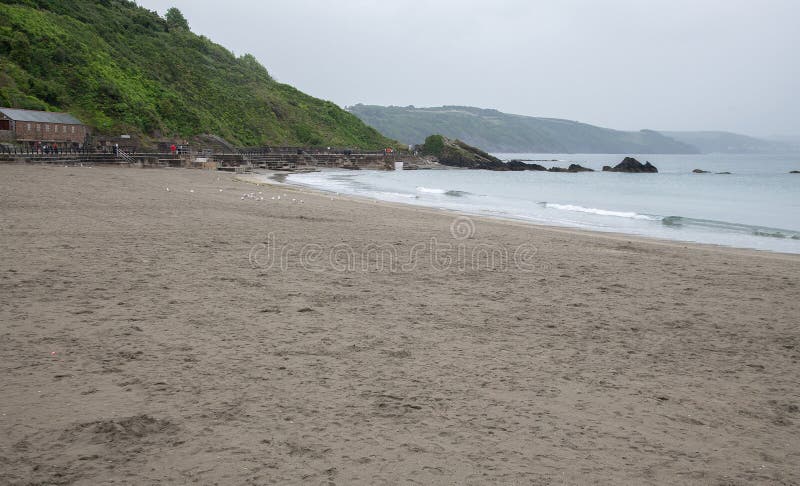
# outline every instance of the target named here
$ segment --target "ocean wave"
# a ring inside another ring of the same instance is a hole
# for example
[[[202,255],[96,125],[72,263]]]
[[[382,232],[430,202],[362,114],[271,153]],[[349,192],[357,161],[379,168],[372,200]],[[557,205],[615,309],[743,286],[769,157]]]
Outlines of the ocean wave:
[[[417,199],[420,197],[413,194],[393,192],[379,191],[374,193],[375,196],[379,197],[393,197],[409,199]]]
[[[585,207],[577,205],[551,203],[547,202],[542,202],[541,205],[546,208],[599,215],[633,219],[657,221],[661,219],[659,217],[641,214],[635,212],[615,211],[596,208]]]
[[[444,195],[454,197],[462,197],[470,195],[471,193],[465,191],[455,190],[448,190],[437,188],[430,188],[419,186],[415,188],[417,192],[425,194],[431,194]]]
[[[790,230],[757,226],[721,221],[691,218],[679,216],[667,216],[662,219],[662,224],[675,228],[698,228],[733,233],[746,234],[756,236],[774,238],[800,240],[800,233]]]
[[[444,194],[447,192],[445,189],[433,188],[429,188],[421,186],[419,186],[415,188],[417,192],[431,194]]]

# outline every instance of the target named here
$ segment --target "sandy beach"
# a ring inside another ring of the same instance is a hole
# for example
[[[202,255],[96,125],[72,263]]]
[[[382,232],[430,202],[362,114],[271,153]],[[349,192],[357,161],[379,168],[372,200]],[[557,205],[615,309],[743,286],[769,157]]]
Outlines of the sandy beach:
[[[0,169],[0,386],[0,484],[719,484],[796,484],[800,482],[800,256],[655,241],[474,218],[425,209],[346,199],[299,188],[253,185],[228,174],[200,170],[57,167],[2,165]]]

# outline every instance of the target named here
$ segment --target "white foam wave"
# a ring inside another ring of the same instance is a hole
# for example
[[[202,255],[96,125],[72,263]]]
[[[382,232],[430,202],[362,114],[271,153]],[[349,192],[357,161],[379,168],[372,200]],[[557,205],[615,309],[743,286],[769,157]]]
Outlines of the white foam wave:
[[[444,194],[447,192],[445,189],[433,188],[429,188],[421,186],[417,186],[419,187],[416,187],[417,192],[431,194]]]
[[[546,208],[584,213],[625,218],[643,220],[648,220],[657,221],[662,218],[631,212],[606,210],[597,208],[590,208],[577,205],[551,203],[546,202],[542,205]]]

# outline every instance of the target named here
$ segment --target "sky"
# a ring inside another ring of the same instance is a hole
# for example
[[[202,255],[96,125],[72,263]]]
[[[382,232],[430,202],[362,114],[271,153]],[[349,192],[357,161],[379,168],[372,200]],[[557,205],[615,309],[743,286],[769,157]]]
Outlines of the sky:
[[[162,14],[170,7],[179,7],[193,30],[239,55],[252,53],[277,80],[294,86],[309,94],[347,107],[356,103],[405,106],[467,105],[525,115],[564,118],[623,130],[725,130],[759,136],[800,134],[800,0],[264,0],[136,0],[139,5]]]

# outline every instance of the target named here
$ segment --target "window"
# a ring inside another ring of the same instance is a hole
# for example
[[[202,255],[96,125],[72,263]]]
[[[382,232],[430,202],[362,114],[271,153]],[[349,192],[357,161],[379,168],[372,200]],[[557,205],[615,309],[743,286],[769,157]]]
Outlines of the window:
[[[10,121],[8,120],[4,120],[0,119],[0,130],[10,130]]]
[[[75,127],[74,124],[71,128],[71,133],[73,133],[74,135],[75,131]]]
[[[31,131],[32,127],[31,123],[27,123],[26,131],[27,129],[27,131]]]
[[[41,126],[40,124],[36,124],[36,129],[37,133],[39,131],[41,131]]]
[[[50,124],[45,124],[45,130],[46,132],[50,132]]]

